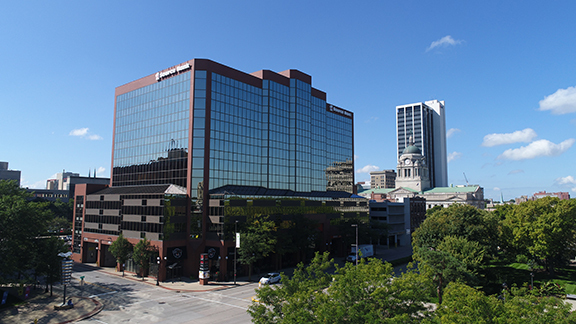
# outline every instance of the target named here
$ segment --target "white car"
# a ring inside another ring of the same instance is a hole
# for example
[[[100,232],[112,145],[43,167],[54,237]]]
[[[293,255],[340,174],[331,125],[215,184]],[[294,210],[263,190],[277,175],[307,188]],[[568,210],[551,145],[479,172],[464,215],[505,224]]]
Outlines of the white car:
[[[271,284],[280,282],[281,278],[281,275],[278,273],[268,273],[268,274],[262,277],[259,282],[261,284]]]

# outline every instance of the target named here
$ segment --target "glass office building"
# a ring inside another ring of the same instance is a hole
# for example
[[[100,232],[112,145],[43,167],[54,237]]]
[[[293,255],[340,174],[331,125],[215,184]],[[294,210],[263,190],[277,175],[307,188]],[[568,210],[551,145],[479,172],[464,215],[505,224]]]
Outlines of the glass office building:
[[[328,103],[325,93],[312,87],[310,76],[296,70],[289,70],[278,73],[266,70],[248,74],[206,59],[194,59],[116,88],[112,186],[163,184],[174,184],[185,187],[191,197],[206,200],[209,191],[226,186],[246,186],[306,192],[337,190],[352,193],[354,188],[353,167],[344,169],[346,174],[340,174],[337,188],[329,178],[334,165],[353,164],[353,113]]]
[[[397,149],[397,156],[400,157],[405,148],[409,145],[409,138],[413,135],[414,143],[421,151],[429,168],[430,178],[432,188],[437,187],[448,187],[447,172],[447,154],[446,137],[445,114],[444,101],[432,100],[428,101],[399,106],[396,107]]]

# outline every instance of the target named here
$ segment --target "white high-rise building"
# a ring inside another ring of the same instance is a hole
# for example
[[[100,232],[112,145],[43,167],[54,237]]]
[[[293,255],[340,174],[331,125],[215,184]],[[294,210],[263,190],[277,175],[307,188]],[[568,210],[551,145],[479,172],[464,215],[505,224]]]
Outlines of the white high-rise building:
[[[420,149],[429,170],[430,187],[448,187],[447,164],[446,129],[444,101],[432,100],[429,101],[397,106],[396,111],[397,117],[396,121],[397,137],[397,158],[401,156],[405,148],[409,146],[409,138],[413,135],[414,145]]]

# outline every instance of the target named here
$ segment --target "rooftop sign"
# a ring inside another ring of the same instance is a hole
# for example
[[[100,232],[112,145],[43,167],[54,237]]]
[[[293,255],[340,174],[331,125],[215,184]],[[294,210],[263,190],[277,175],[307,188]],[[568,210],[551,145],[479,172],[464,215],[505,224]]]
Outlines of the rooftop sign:
[[[191,68],[190,64],[186,62],[186,64],[181,65],[166,71],[158,72],[155,75],[157,81],[160,81],[165,78],[187,70]]]

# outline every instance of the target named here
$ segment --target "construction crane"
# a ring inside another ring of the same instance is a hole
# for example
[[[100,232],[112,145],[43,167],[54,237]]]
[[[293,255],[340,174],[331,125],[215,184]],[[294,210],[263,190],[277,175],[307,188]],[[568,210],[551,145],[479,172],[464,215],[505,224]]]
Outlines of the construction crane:
[[[466,185],[469,186],[469,183],[467,178],[464,172],[463,173],[466,183]]]

